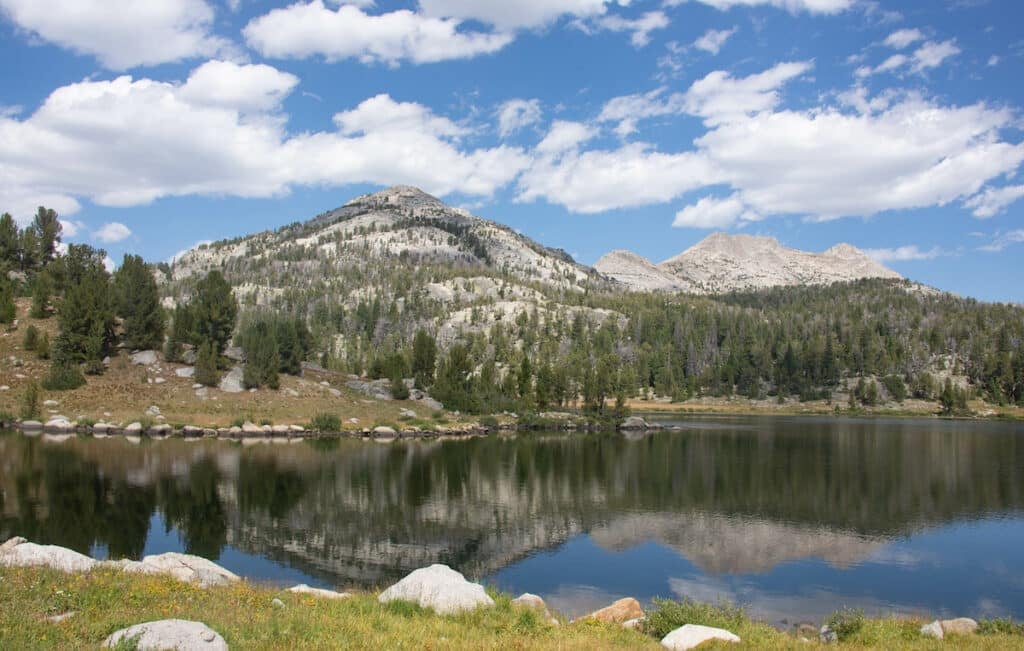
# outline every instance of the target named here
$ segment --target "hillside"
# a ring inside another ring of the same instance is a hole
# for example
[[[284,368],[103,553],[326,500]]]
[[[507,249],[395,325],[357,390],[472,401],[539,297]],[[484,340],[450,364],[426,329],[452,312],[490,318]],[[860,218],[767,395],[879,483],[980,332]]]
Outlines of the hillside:
[[[782,286],[826,285],[837,282],[848,282],[867,278],[900,279],[900,275],[873,260],[857,248],[847,244],[839,244],[822,253],[811,253],[785,247],[773,238],[738,234],[715,233],[678,255],[656,265],[645,258],[627,251],[615,251],[601,258],[594,266],[597,271],[635,291],[679,291],[698,294],[714,294]]]

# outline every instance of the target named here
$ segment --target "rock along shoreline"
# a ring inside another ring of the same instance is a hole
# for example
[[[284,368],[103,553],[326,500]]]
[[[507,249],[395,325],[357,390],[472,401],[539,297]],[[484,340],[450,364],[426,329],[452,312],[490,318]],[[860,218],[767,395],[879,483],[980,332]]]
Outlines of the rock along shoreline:
[[[632,416],[617,424],[565,419],[545,420],[542,424],[510,422],[494,426],[471,424],[426,429],[418,427],[393,428],[388,426],[344,430],[335,432],[324,432],[297,425],[256,425],[248,421],[240,426],[214,428],[189,425],[177,427],[164,423],[147,426],[138,421],[125,425],[101,422],[89,424],[75,422],[65,417],[55,417],[45,422],[34,420],[23,420],[0,422],[0,427],[17,430],[26,435],[75,435],[143,437],[154,439],[178,438],[193,439],[205,438],[231,440],[266,439],[301,440],[310,438],[321,439],[367,439],[376,440],[452,438],[470,438],[505,432],[523,432],[543,429],[570,432],[618,431],[629,434],[666,430],[675,431],[681,428],[646,422],[643,418]]]

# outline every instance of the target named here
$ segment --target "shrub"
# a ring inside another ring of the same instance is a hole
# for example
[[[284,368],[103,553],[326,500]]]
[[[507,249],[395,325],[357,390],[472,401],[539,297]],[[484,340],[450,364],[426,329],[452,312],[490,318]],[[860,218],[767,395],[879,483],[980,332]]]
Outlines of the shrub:
[[[37,337],[36,345],[34,349],[38,358],[42,360],[50,359],[50,340],[48,332],[42,332],[41,336]]]
[[[883,383],[887,391],[894,401],[901,403],[907,398],[907,388],[902,378],[897,375],[890,375],[883,378]]]
[[[334,414],[324,413],[319,413],[313,416],[310,426],[310,429],[321,432],[336,432],[340,431],[342,427],[340,417]]]
[[[392,396],[395,400],[407,400],[410,396],[410,392],[400,375],[397,375],[392,378],[390,391]]]
[[[840,641],[846,641],[855,635],[863,628],[865,621],[865,616],[862,610],[849,609],[845,609],[834,613],[826,620],[826,624],[837,636]]]
[[[26,420],[35,419],[40,416],[39,385],[33,381],[28,384],[22,402],[21,417]]]
[[[72,390],[83,386],[86,382],[85,378],[78,366],[70,364],[54,364],[51,368],[49,375],[42,380],[42,387],[47,390],[54,391]]]
[[[35,351],[38,344],[39,334],[39,330],[33,325],[29,325],[26,329],[23,341],[23,348],[27,351]]]
[[[747,614],[742,607],[726,602],[721,602],[715,605],[700,603],[692,600],[676,601],[664,599],[654,599],[654,612],[648,612],[644,627],[646,633],[660,639],[670,632],[686,624],[696,624],[737,631],[748,619]]]
[[[984,619],[979,622],[978,633],[984,635],[1009,635],[1024,636],[1024,623],[1018,623],[1007,617],[1008,618],[988,619]]]
[[[220,376],[217,367],[217,353],[212,342],[204,342],[199,348],[196,362],[194,378],[197,383],[210,387],[217,386],[220,380]]]

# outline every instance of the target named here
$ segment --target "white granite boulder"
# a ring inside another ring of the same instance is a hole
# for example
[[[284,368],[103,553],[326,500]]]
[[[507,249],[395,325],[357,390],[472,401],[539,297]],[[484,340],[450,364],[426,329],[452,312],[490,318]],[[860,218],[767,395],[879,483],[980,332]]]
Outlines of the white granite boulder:
[[[154,350],[146,350],[137,352],[131,355],[131,360],[135,365],[149,366],[155,364],[158,360],[158,353]]]
[[[441,614],[454,614],[475,609],[479,607],[493,607],[494,602],[481,585],[467,581],[462,574],[444,565],[437,564],[416,570],[380,594],[378,601],[382,603],[399,600],[412,602]]]
[[[351,595],[347,593],[340,593],[335,591],[317,588],[313,588],[305,584],[300,584],[288,589],[288,592],[321,598],[330,599],[345,599],[350,597]]]
[[[219,384],[219,389],[226,393],[240,393],[244,391],[243,380],[243,367],[239,366],[235,366],[226,374],[222,378]]]
[[[673,651],[687,651],[711,640],[716,640],[734,643],[742,642],[740,638],[727,630],[693,624],[687,624],[671,632],[660,641],[662,646]]]
[[[132,640],[139,651],[163,651],[167,650],[180,651],[227,651],[228,646],[224,638],[203,623],[177,619],[167,619],[139,624],[117,631],[109,636],[102,645],[105,648],[115,647],[120,643]]]
[[[94,559],[69,549],[51,545],[40,545],[29,542],[20,537],[15,537],[4,543],[0,548],[0,566],[15,566],[19,567],[34,566],[42,566],[66,572],[83,572],[92,569],[96,563]]]
[[[164,554],[147,556],[138,564],[125,565],[124,571],[133,572],[152,573],[156,572],[167,574],[183,582],[195,583],[204,588],[235,582],[241,580],[237,575],[209,560],[196,556],[173,552],[169,552]]]

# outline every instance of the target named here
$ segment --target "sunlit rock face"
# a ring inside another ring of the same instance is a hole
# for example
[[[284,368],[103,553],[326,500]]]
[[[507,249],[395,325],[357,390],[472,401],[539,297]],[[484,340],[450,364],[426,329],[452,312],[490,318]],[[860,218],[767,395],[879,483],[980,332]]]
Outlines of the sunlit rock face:
[[[839,244],[822,253],[813,253],[785,247],[773,238],[738,234],[715,233],[678,255],[657,265],[629,251],[614,251],[601,259],[594,265],[598,271],[635,291],[678,291],[700,294],[710,294],[781,286],[818,285],[869,278],[900,279],[900,275],[880,264],[858,249],[848,244]]]

